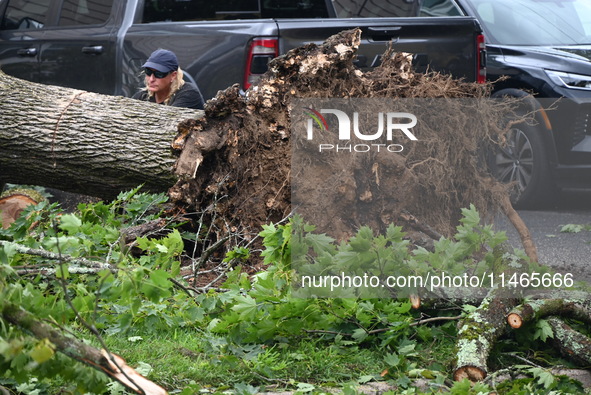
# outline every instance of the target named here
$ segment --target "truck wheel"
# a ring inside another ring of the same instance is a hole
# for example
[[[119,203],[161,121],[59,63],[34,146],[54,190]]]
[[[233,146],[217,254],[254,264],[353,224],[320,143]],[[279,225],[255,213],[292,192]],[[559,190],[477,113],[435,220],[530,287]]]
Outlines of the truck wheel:
[[[540,134],[544,132],[534,125],[530,125],[524,122],[512,127],[506,137],[506,145],[497,148],[492,158],[491,169],[494,176],[502,182],[512,184],[511,191],[511,199],[514,206],[518,208],[538,208],[546,206],[552,202],[556,193],[546,150]]]

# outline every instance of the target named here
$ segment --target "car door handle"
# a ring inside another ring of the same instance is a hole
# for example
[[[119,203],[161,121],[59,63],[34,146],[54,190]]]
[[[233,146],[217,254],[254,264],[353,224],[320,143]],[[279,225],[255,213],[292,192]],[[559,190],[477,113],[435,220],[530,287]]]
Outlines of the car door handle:
[[[385,26],[383,27],[369,27],[368,32],[372,40],[377,41],[388,41],[392,40],[397,41],[400,35],[402,28],[401,26],[393,26],[389,27]]]
[[[37,54],[37,48],[33,48],[35,47],[31,48],[25,48],[17,50],[17,54],[21,56],[36,56]]]
[[[82,53],[87,54],[101,54],[103,51],[103,46],[97,45],[99,46],[88,46],[82,47]]]

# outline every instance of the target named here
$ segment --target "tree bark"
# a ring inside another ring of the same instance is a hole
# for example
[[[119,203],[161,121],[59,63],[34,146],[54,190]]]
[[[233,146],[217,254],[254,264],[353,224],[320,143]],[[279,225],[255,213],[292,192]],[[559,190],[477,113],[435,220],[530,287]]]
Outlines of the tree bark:
[[[178,131],[178,125],[183,120],[202,116],[203,111],[158,105],[122,97],[109,96],[77,90],[28,82],[0,73],[0,90],[3,94],[0,103],[0,178],[2,182],[38,185],[99,197],[112,198],[120,192],[145,184],[146,189],[152,191],[164,191],[175,183],[176,179],[172,170],[176,158],[172,155],[171,142]]]
[[[552,328],[556,345],[563,356],[570,359],[581,366],[589,366],[591,363],[591,338],[573,329],[557,317],[549,317],[547,320]]]
[[[506,315],[517,302],[511,295],[503,295],[504,289],[493,289],[487,297],[482,302],[478,309],[472,312],[461,322],[456,343],[457,351],[456,367],[453,374],[454,380],[461,381],[466,378],[474,382],[483,380],[488,374],[487,360],[490,352],[495,342],[505,331],[507,327],[505,319]]]

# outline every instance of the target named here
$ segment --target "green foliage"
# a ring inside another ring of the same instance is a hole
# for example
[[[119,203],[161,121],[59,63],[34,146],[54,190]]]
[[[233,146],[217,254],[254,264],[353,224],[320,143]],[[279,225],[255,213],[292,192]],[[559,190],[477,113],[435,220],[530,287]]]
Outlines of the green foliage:
[[[112,349],[154,381],[177,393],[188,394],[228,390],[245,395],[263,391],[267,385],[278,385],[304,393],[318,393],[335,386],[352,395],[359,384],[388,379],[398,393],[420,393],[414,384],[417,379],[426,380],[428,392],[483,393],[492,389],[483,384],[449,383],[456,322],[440,323],[434,326],[414,326],[421,313],[412,310],[406,294],[416,292],[419,287],[401,287],[393,295],[390,289],[341,289],[338,294],[326,287],[304,289],[298,285],[303,275],[356,274],[420,276],[443,271],[453,276],[469,272],[477,277],[489,269],[500,272],[508,267],[506,262],[521,263],[521,256],[502,250],[505,235],[481,224],[475,208],[466,209],[455,238],[437,240],[433,250],[411,247],[400,227],[392,226],[381,236],[364,226],[348,243],[337,243],[328,236],[314,233],[314,227],[295,217],[284,225],[266,224],[261,232],[266,270],[249,276],[238,265],[229,271],[220,291],[194,294],[174,286],[185,282],[180,275],[185,242],[176,222],[166,219],[165,233],[138,238],[131,249],[120,230],[164,217],[160,207],[167,197],[141,193],[139,188],[119,195],[114,201],[80,205],[75,213],[64,213],[59,206],[45,202],[30,208],[7,230],[0,230],[0,267],[0,311],[7,300],[88,342],[99,343],[82,321],[96,329]],[[27,393],[123,393],[97,371],[67,359],[46,339],[36,339],[0,318],[0,384]],[[530,370],[527,386],[557,390],[568,384],[556,379],[551,380],[544,372]],[[229,251],[223,261],[241,264],[255,254],[241,246]],[[19,252],[16,246],[39,249],[73,259],[67,262]],[[89,268],[74,259],[82,258],[106,265],[101,268]],[[543,341],[550,336],[542,322],[537,337]],[[21,272],[24,267],[30,269],[28,277]],[[45,275],[52,268],[57,275]]]
[[[296,219],[293,220],[292,265],[296,272],[295,295],[302,297],[324,297],[399,298],[414,294],[423,289],[438,295],[446,288],[455,288],[456,296],[474,297],[486,295],[486,291],[498,282],[498,276],[509,268],[509,263],[514,263],[512,270],[529,271],[524,254],[517,255],[505,250],[503,243],[508,239],[504,232],[494,232],[491,225],[482,226],[479,214],[473,206],[463,210],[463,217],[454,239],[442,238],[435,242],[432,251],[419,247],[411,247],[400,226],[389,225],[384,235],[376,235],[367,227],[363,227],[346,243],[337,244],[329,237],[312,233],[314,228]]]
[[[583,231],[591,231],[591,225],[587,224],[588,225],[578,224],[566,224],[561,227],[560,232],[567,233],[579,233]]]

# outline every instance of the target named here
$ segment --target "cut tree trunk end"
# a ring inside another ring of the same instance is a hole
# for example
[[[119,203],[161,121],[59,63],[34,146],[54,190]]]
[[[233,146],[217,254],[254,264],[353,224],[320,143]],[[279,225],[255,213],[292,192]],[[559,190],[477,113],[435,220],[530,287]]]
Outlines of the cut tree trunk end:
[[[5,192],[0,195],[0,224],[3,229],[7,229],[20,215],[25,208],[31,205],[35,205],[46,199],[38,192],[30,189],[13,189]]]

